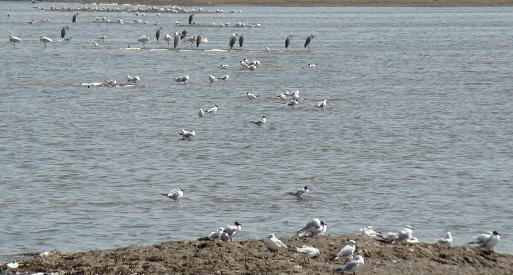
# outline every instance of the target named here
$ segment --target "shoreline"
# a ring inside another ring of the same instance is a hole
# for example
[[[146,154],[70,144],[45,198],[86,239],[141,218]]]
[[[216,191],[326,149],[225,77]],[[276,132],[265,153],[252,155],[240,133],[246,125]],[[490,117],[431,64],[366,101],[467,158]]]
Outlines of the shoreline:
[[[0,264],[0,274],[6,274],[44,272],[56,272],[60,275],[87,275],[180,274],[184,275],[203,274],[230,275],[243,274],[306,274],[310,275],[333,274],[345,274],[334,269],[344,261],[334,261],[337,252],[351,239],[356,241],[357,252],[365,258],[365,265],[357,271],[358,275],[371,274],[398,275],[427,274],[476,275],[480,274],[513,275],[513,255],[484,251],[466,245],[451,247],[422,243],[413,245],[401,244],[385,244],[367,236],[359,235],[338,235],[336,236],[322,236],[314,238],[282,237],[281,240],[289,247],[274,253],[269,251],[262,240],[249,240],[228,242],[214,241],[170,241],[148,246],[131,246],[122,248],[72,253],[47,252],[43,255],[37,254],[17,260],[19,267],[15,269],[9,268],[4,264]],[[320,257],[307,260],[294,255],[296,247],[300,247],[305,244],[312,245],[320,250]]]
[[[174,5],[190,7],[194,6],[217,7],[229,6],[238,7],[265,6],[263,7],[502,7],[513,6],[513,1],[509,0],[441,0],[343,0],[300,0],[296,1],[292,0],[249,0],[245,1],[235,0],[178,0],[174,1],[164,0],[124,0],[120,1],[98,0],[85,0],[81,1],[65,0],[60,0],[56,2],[63,3],[70,2],[83,4],[102,3],[134,4],[155,5]]]

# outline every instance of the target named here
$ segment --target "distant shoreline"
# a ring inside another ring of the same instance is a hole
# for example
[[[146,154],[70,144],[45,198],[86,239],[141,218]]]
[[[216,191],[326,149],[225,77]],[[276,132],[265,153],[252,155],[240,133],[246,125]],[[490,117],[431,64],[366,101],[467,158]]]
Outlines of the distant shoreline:
[[[243,0],[175,0],[171,1],[167,0],[125,0],[121,1],[97,0],[71,1],[73,0],[60,0],[59,2],[99,3],[139,4],[152,5],[168,5],[191,6],[260,6],[283,7],[474,7],[513,6],[513,0]]]

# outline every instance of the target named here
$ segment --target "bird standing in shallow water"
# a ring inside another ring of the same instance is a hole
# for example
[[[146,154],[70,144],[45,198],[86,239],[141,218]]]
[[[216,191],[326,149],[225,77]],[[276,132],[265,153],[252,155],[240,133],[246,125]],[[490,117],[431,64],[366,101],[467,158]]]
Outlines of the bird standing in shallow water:
[[[54,41],[48,37],[44,36],[40,36],[40,41],[44,43],[44,47],[46,48],[46,44]]]
[[[69,30],[69,26],[66,26],[62,28],[61,31],[61,37],[63,40],[66,35],[67,30]]]
[[[233,49],[233,47],[235,44],[237,40],[237,35],[238,34],[234,33],[230,36],[229,41],[229,45],[230,49]]]
[[[21,41],[21,39],[15,36],[11,36],[13,35],[9,36],[9,42],[12,43],[14,48],[15,48],[15,44]]]
[[[310,46],[311,42],[315,36],[315,35],[312,34],[308,36],[305,41],[304,46],[305,48],[308,47],[308,51],[310,51]]]
[[[163,28],[159,27],[161,28],[157,29],[155,36],[157,41],[159,41],[161,32],[161,29]]]
[[[288,48],[290,46],[292,39],[292,35],[288,35],[285,41],[285,48]]]
[[[239,45],[242,49],[244,41],[245,37],[244,34],[241,34],[239,37]]]

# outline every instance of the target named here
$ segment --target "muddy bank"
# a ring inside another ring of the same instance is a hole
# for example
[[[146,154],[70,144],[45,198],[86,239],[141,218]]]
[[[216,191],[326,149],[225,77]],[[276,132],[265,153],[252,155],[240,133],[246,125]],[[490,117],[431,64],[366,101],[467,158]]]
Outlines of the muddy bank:
[[[82,274],[86,275],[103,274],[121,275],[144,274],[217,274],[221,275],[254,274],[342,274],[342,271],[334,270],[336,263],[333,258],[348,239],[357,240],[357,251],[365,257],[365,266],[359,270],[357,274],[377,274],[386,275],[409,274],[494,275],[513,275],[513,255],[491,253],[477,250],[468,246],[448,248],[424,243],[415,245],[385,244],[364,236],[324,236],[316,238],[281,238],[290,247],[275,254],[267,249],[263,241],[255,240],[227,242],[215,241],[172,241],[150,246],[137,246],[108,250],[100,250],[77,253],[53,253],[48,256],[37,256],[21,261],[16,271],[33,272],[58,272],[62,274]],[[306,261],[302,258],[294,256],[294,247],[299,247],[304,244],[309,244],[319,249],[321,253],[320,257]],[[15,272],[4,264],[0,266],[0,272],[11,273]]]
[[[164,0],[124,0],[115,2],[121,3],[155,5],[172,5],[195,6],[249,6],[253,5],[262,6],[377,6],[425,6],[429,7],[446,6],[512,6],[513,2],[504,0],[321,0],[247,0],[243,1],[237,0],[178,0],[174,1]],[[99,2],[110,3],[114,2],[107,0],[85,0],[80,3],[97,3]],[[76,2],[71,0],[65,0],[62,2]]]

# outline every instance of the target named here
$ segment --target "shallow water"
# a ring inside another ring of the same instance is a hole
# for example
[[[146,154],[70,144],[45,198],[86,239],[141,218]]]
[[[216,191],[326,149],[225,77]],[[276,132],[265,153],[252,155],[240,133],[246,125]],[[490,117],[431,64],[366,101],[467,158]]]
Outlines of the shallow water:
[[[154,42],[155,25],[90,24],[96,17],[124,18],[125,22],[141,18],[127,13],[81,13],[76,24],[71,23],[72,13],[33,11],[31,2],[0,2],[0,58],[2,66],[0,84],[0,256],[38,250],[76,251],[155,243],[172,239],[194,239],[236,219],[244,225],[240,239],[261,238],[267,234],[288,235],[316,216],[327,221],[330,234],[355,233],[368,224],[384,230],[397,230],[410,223],[416,226],[415,234],[421,241],[432,242],[451,230],[458,245],[470,241],[474,233],[496,229],[505,234],[497,250],[513,254],[512,230],[513,126],[513,48],[510,29],[513,22],[513,8],[297,8],[241,7],[242,13],[197,14],[198,22],[231,22],[262,23],[262,28],[228,29],[188,28],[194,34],[201,32],[209,39],[208,49],[226,49],[230,32],[245,32],[247,51],[130,51],[122,48],[139,46],[135,39],[146,34],[152,39],[146,47],[165,47],[165,42]],[[127,74],[142,76],[141,86],[118,88],[81,88],[74,84],[112,79],[125,80]],[[175,33],[175,20],[186,21],[187,14],[146,14],[142,19],[160,22],[164,32]],[[305,100],[293,109],[273,99],[280,92],[298,88]],[[312,188],[310,199],[300,203],[284,194],[307,185]],[[158,194],[181,186],[186,196],[178,205]],[[262,64],[255,72],[240,70],[239,61],[244,57],[260,59]],[[196,118],[197,109],[219,104],[219,111],[215,117]],[[198,137],[188,143],[177,139],[180,128],[195,129]],[[57,38],[62,27],[69,24],[72,41],[64,42]],[[316,33],[310,54],[301,47],[307,34]],[[230,80],[209,84],[209,74],[230,74]],[[249,123],[266,114],[270,123],[262,129]],[[288,34],[295,34],[291,50],[283,51],[283,41]],[[55,39],[45,50],[37,38],[45,34]],[[6,40],[12,34],[24,39],[15,49]],[[188,73],[192,80],[185,85],[175,83],[174,78]],[[326,97],[329,106],[322,111],[312,106]],[[107,39],[94,49],[92,40],[106,33]],[[244,94],[250,90],[261,98],[250,102]],[[230,64],[229,70],[220,69],[219,64]],[[48,8],[52,3],[37,3]],[[309,69],[307,63],[319,64]]]

